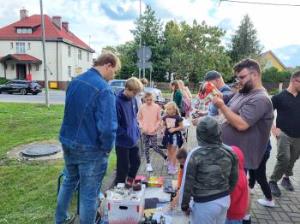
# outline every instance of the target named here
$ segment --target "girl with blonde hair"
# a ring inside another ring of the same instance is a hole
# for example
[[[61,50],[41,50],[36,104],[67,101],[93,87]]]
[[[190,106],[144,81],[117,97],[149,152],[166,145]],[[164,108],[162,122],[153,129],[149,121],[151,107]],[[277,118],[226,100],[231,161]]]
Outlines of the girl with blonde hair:
[[[183,139],[182,137],[181,130],[183,130],[183,119],[180,115],[179,109],[178,108],[175,102],[170,102],[165,105],[165,116],[162,118],[165,129],[163,140],[163,145],[167,147],[168,165],[168,174],[176,174],[177,171],[176,166],[176,149],[181,147],[183,143]]]

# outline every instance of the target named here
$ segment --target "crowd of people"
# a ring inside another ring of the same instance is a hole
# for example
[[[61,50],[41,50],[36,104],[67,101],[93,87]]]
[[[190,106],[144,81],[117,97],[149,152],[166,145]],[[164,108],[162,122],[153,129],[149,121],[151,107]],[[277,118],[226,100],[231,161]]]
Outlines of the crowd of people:
[[[60,139],[63,149],[65,162],[63,183],[59,192],[55,218],[57,223],[64,223],[71,218],[67,212],[73,191],[80,181],[80,223],[94,223],[96,214],[96,201],[107,166],[108,156],[114,146],[117,159],[115,184],[124,183],[126,187],[139,189],[140,182],[135,180],[140,164],[139,139],[143,140],[146,162],[146,171],[151,172],[157,167],[152,167],[149,151],[152,149],[161,156],[167,165],[169,176],[178,173],[178,193],[171,203],[171,208],[178,206],[190,217],[191,223],[222,224],[251,223],[250,210],[251,199],[250,192],[257,181],[265,197],[258,200],[259,205],[275,207],[273,196],[281,196],[277,182],[282,178],[281,186],[290,191],[294,189],[289,177],[293,175],[293,167],[300,154],[300,93],[300,70],[292,75],[287,89],[270,98],[262,83],[261,70],[258,62],[252,59],[245,59],[236,64],[233,69],[238,85],[234,90],[224,83],[221,73],[212,70],[205,75],[205,83],[209,82],[216,90],[207,104],[207,111],[192,104],[192,94],[182,80],[174,80],[169,84],[172,91],[171,101],[164,105],[163,112],[159,105],[155,103],[153,93],[143,92],[143,87],[148,84],[146,79],[140,80],[134,77],[127,79],[124,89],[115,95],[108,83],[121,66],[120,59],[110,52],[101,54],[94,63],[93,67],[72,81],[67,89],[64,117],[60,133]],[[192,117],[192,122],[196,127],[197,148],[192,149],[184,148],[184,120],[190,118],[194,113],[200,115]],[[277,163],[268,183],[265,167],[271,151],[270,136],[271,130],[278,141]],[[158,134],[163,129],[162,144],[166,151],[159,147]],[[276,124],[273,124],[273,110],[277,110]]]

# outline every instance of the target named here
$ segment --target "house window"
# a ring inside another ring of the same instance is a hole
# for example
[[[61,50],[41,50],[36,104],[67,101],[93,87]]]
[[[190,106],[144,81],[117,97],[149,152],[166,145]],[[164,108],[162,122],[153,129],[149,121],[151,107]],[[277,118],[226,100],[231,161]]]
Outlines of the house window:
[[[31,48],[31,44],[29,43],[27,43],[27,49],[30,50]]]
[[[10,45],[11,49],[13,49],[13,42],[11,42]]]
[[[71,57],[71,46],[68,46],[68,57]]]
[[[25,53],[25,42],[16,42],[16,53]]]
[[[31,34],[32,32],[32,28],[29,28],[23,27],[21,28],[17,28],[17,30],[16,30],[18,34]]]
[[[39,65],[37,64],[35,65],[36,71],[39,71]]]
[[[87,60],[89,63],[89,52],[87,52]]]
[[[82,58],[82,50],[79,49],[78,52],[78,59],[81,60]]]
[[[68,76],[71,77],[72,77],[72,66],[68,66]]]

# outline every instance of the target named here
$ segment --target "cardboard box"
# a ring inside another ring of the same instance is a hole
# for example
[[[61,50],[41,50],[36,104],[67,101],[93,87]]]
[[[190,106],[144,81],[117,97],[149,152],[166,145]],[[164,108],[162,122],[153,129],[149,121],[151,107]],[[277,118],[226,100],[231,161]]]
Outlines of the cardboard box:
[[[144,197],[145,187],[146,186],[142,185],[142,190],[138,191],[134,191],[125,189],[117,189],[111,190],[107,192],[107,201],[108,215],[108,219],[110,224],[138,224],[141,220],[143,216],[144,210]]]

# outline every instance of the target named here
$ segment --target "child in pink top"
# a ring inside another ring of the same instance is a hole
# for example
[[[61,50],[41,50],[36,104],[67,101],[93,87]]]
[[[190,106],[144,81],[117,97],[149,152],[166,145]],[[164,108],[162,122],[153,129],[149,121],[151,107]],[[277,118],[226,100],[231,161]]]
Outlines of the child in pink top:
[[[165,159],[167,158],[166,154],[160,149],[157,143],[157,132],[160,127],[161,119],[161,109],[159,105],[154,102],[153,101],[153,97],[152,93],[151,93],[146,92],[144,98],[144,102],[140,107],[138,113],[138,120],[142,133],[144,143],[145,153],[147,163],[146,168],[148,172],[152,172],[153,170],[152,166],[150,162],[149,150],[150,148],[151,147]]]

